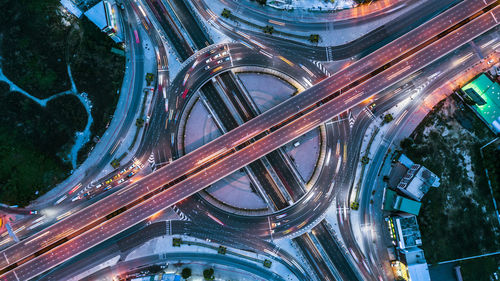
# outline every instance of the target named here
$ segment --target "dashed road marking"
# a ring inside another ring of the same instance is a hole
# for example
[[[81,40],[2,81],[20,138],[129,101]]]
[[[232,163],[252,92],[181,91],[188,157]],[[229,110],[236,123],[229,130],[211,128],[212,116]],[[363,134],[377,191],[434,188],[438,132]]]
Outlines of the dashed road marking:
[[[10,264],[10,263],[4,251],[3,254],[8,264]]]

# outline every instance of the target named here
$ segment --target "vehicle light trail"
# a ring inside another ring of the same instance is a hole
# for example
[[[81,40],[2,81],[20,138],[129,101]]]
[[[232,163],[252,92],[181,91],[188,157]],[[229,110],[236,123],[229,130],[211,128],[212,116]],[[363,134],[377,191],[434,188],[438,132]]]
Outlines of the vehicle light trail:
[[[110,219],[123,213],[128,209],[147,200],[174,185],[189,177],[188,175],[184,175],[177,178],[166,185],[159,188],[153,193],[149,193],[135,201],[126,205],[121,208],[114,211],[105,216],[105,217],[95,221],[94,223],[87,225],[83,228],[52,244],[36,252],[33,256],[29,256],[15,263],[8,266],[0,271],[0,274],[3,274],[30,260],[43,254],[61,245],[87,231]],[[369,77],[364,81],[357,80],[348,86],[349,90],[354,88],[373,77],[397,64],[388,65],[388,66],[377,72],[378,71],[371,72]],[[325,104],[331,101],[339,95],[333,94],[322,100],[322,103]],[[217,162],[217,158],[213,163],[208,163],[202,167],[194,169],[198,172],[209,167]],[[299,116],[290,119],[286,124],[289,125],[295,122],[301,116]],[[321,104],[316,106],[316,109],[322,109],[323,105]],[[285,127],[280,123],[280,128],[288,128],[289,126]],[[493,7],[499,3],[497,2]],[[347,93],[344,90],[342,92]]]

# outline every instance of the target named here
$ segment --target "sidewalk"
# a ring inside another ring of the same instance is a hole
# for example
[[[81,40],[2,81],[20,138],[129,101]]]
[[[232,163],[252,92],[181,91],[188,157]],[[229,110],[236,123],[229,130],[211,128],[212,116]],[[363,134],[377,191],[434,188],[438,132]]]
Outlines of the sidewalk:
[[[140,129],[135,143],[131,150],[129,149],[132,144],[136,130],[135,121],[131,126],[118,147],[113,154],[115,159],[119,157],[124,153],[128,154],[119,162],[123,164],[133,159],[135,152],[138,148],[145,128],[144,126]],[[155,73],[155,80],[157,79],[156,70],[156,59],[153,46],[146,32],[141,28],[139,32],[142,39],[142,43],[144,52],[143,62],[144,68],[144,73]],[[106,165],[106,168],[101,171],[94,179],[98,179],[103,177],[116,169],[111,167],[111,165]],[[141,104],[138,109],[134,117],[134,120],[141,117],[146,121],[145,112],[144,116],[139,116],[143,105]],[[135,81],[135,83],[142,83],[141,89],[144,89],[148,86],[144,77],[141,81]],[[153,100],[148,98],[143,107],[148,108],[148,101],[150,102]],[[141,96],[140,101],[142,102],[145,94],[143,90],[141,90]],[[147,96],[151,96],[155,93],[149,92]],[[117,119],[116,116],[112,120]]]
[[[165,253],[171,254],[178,253],[184,253],[217,254],[220,244],[215,243],[188,236],[165,236],[154,238],[135,249],[124,259],[128,261],[139,258],[152,255],[161,255]],[[297,280],[294,274],[289,271],[284,265],[270,257],[259,254],[238,249],[223,245],[223,246],[227,248],[226,255],[252,263],[265,269],[262,263],[265,259],[272,260],[272,265],[268,270],[277,274],[288,280]],[[173,238],[179,238],[183,240],[179,247],[173,246]],[[219,254],[222,258],[225,255]],[[223,277],[228,279],[228,276]]]
[[[339,21],[358,20],[362,17],[368,18],[383,14],[388,14],[406,6],[411,2],[415,2],[417,1],[399,0],[393,0],[375,1],[368,5],[359,5],[353,8],[334,11],[330,10],[318,11],[310,11],[295,7],[292,12],[285,9],[281,10],[269,6],[261,6],[256,3],[248,1],[227,0],[223,2],[231,2],[226,6],[238,6],[241,11],[241,13],[252,12],[261,14],[271,20],[275,20],[298,23],[327,23]],[[291,16],[295,13],[297,16],[293,17]]]
[[[301,25],[296,23],[296,21],[288,21],[287,19],[296,19],[292,12],[288,12],[275,20],[271,19],[266,15],[262,15],[260,10],[256,11],[244,9],[240,5],[235,8],[229,8],[231,15],[228,19],[221,16],[224,9],[228,9],[228,6],[218,1],[214,1],[207,4],[203,2],[203,4],[211,14],[219,16],[217,19],[221,24],[233,27],[243,31],[248,30],[261,33],[264,26],[273,26],[274,30],[273,36],[279,37],[304,43],[311,44],[308,40],[311,34],[317,34],[321,37],[318,46],[330,47],[345,44],[358,38],[400,16],[409,9],[421,4],[426,1],[413,1],[410,3],[404,3],[404,9],[397,9],[375,21],[356,22],[356,24],[343,24],[339,27],[339,23],[335,23],[335,19],[331,19],[313,28],[309,27],[305,24]],[[360,15],[356,13],[350,16],[354,18]],[[205,11],[201,12],[197,11],[203,15]],[[236,21],[230,19],[232,16]]]

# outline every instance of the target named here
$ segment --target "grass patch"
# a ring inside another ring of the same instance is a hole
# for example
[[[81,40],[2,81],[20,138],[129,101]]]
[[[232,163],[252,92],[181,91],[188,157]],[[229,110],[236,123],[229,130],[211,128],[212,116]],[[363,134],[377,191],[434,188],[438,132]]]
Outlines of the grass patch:
[[[427,259],[430,263],[481,254],[495,251],[500,248],[498,221],[495,216],[479,149],[486,141],[493,138],[493,134],[467,109],[460,109],[460,104],[452,98],[448,98],[439,103],[433,110],[422,122],[410,137],[401,142],[401,148],[412,160],[425,166],[438,175],[441,179],[441,187],[433,188],[422,199],[422,208],[418,218],[420,229],[422,233],[423,247]],[[475,121],[474,125],[470,131],[463,128],[459,123],[457,116],[467,116]]]
[[[500,256],[496,255],[497,256],[492,256],[475,259],[460,262],[462,276],[464,281],[490,281],[496,279],[490,279],[495,272],[500,276],[500,271],[499,267],[500,263]]]
[[[65,158],[74,142],[74,137],[76,132],[84,129],[87,119],[87,113],[77,98],[73,96],[62,96],[48,102],[46,107],[42,107],[28,98],[24,97],[21,93],[9,91],[8,85],[0,82],[0,156],[0,164],[0,198],[3,203],[25,205],[35,198],[34,192],[38,189],[42,194],[67,176],[71,167]]]
[[[16,204],[23,206],[27,204],[32,200],[36,198],[35,192],[44,193],[67,176],[68,166],[62,162],[59,158],[41,151],[30,142],[25,140],[23,136],[18,134],[10,129],[0,124],[0,155],[0,165],[3,167],[0,170],[0,197],[3,203]]]
[[[121,86],[124,73],[125,58],[112,52],[112,48],[120,47],[84,17],[78,19],[69,14],[57,0],[36,1],[26,0],[0,0],[0,45],[1,67],[6,76],[17,85],[35,97],[46,98],[71,88],[67,68],[69,64],[78,90],[87,93],[92,103],[92,112],[91,141],[103,134],[113,115],[118,98],[117,92]],[[0,85],[0,127],[1,131],[0,146],[6,149],[12,145],[12,150],[3,150],[0,161],[7,161],[0,169],[0,202],[25,205],[33,198],[34,191],[38,190],[42,193],[66,177],[71,169],[66,158],[74,142],[75,132],[84,130],[87,120],[87,114],[83,106],[75,96],[62,96],[50,101],[44,109],[19,93],[9,93],[8,86]],[[79,154],[78,163],[82,162],[95,143],[89,141]],[[36,168],[26,168],[26,163]],[[14,195],[20,192],[24,194]]]
[[[86,18],[82,18],[79,25],[79,30],[72,33],[69,37],[75,46],[74,53],[70,60],[73,77],[78,90],[87,93],[89,98],[92,102],[92,109],[93,123],[91,127],[91,139],[95,136],[99,136],[103,134],[114,113],[119,96],[118,92],[122,84],[125,67],[125,58],[110,51],[114,47],[118,47],[113,41]]]
[[[65,49],[65,41],[69,28],[61,22],[61,13],[58,8],[61,4],[56,0],[37,1],[23,0],[3,0],[0,5],[0,31],[2,38],[0,54],[3,58],[2,67],[6,76],[19,86],[36,97],[45,98],[62,91],[69,89],[70,83],[66,70]]]

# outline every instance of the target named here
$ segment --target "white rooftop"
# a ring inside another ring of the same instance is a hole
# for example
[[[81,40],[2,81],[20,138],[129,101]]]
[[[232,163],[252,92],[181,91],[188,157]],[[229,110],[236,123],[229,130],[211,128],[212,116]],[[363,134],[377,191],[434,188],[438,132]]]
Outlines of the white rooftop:
[[[60,3],[71,13],[75,16],[79,18],[82,16],[82,12],[72,1],[68,0],[60,0]]]
[[[84,13],[85,16],[97,26],[102,30],[103,29],[107,26],[104,4],[104,3],[102,0]]]
[[[416,264],[412,264],[407,266],[408,271],[409,275],[411,281],[431,281],[428,267],[427,263],[418,263]]]
[[[430,187],[438,187],[440,183],[439,182],[439,178],[433,173],[424,167],[422,166],[405,189],[419,200],[425,195]]]
[[[413,161],[408,158],[405,154],[401,154],[398,161],[407,168],[410,169],[411,167],[414,163]]]

